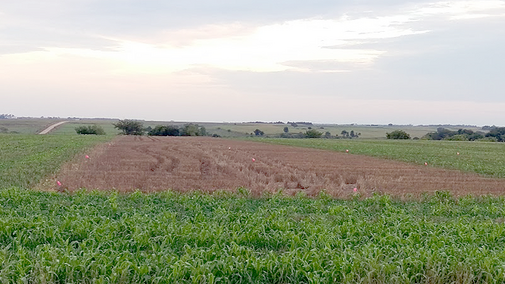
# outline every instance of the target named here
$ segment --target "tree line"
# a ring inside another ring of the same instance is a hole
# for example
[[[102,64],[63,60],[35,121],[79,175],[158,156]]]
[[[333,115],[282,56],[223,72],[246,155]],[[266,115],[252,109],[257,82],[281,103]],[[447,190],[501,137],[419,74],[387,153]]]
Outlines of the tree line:
[[[143,135],[146,133],[150,136],[206,136],[207,134],[205,127],[190,123],[184,125],[180,127],[175,125],[158,125],[154,127],[149,126],[144,128],[142,121],[130,120],[119,120],[118,122],[113,124],[116,129],[120,130],[122,134],[127,135]]]

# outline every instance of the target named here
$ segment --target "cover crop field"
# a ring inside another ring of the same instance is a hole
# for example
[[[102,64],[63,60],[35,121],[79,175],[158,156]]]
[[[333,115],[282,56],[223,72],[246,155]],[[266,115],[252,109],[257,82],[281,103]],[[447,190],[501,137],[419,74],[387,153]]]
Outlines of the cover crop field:
[[[376,196],[363,200],[335,200],[324,194],[315,199],[301,196],[289,197],[276,194],[252,199],[243,188],[236,195],[226,191],[217,192],[212,195],[195,192],[183,194],[168,191],[150,194],[138,192],[128,194],[80,191],[70,195],[10,188],[0,190],[0,280],[4,283],[503,283],[505,279],[505,217],[505,201],[503,197],[462,197],[455,200],[442,191],[421,201],[399,202],[387,196]]]
[[[90,136],[36,135],[12,135],[2,134],[0,138],[0,188],[4,188],[12,186],[16,186],[28,188],[34,186],[41,180],[58,171],[62,163],[69,161],[76,155],[85,149],[113,138],[110,136]]]
[[[427,162],[429,166],[442,168],[455,169],[468,172],[472,172],[487,176],[494,177],[505,178],[505,143],[475,142],[442,141],[424,140],[373,140],[351,139],[330,140],[326,139],[294,139],[256,138],[252,140],[274,144],[285,145],[343,152],[348,149],[351,153],[393,160],[403,161],[415,164],[422,165]]]

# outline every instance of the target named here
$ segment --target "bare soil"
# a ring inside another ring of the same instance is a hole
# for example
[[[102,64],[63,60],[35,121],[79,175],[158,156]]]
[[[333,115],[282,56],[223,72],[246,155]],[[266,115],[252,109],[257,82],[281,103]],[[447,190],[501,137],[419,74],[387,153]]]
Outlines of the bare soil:
[[[99,146],[77,160],[64,166],[60,173],[55,177],[62,185],[58,187],[52,184],[51,188],[74,190],[82,188],[105,190],[134,191],[132,190],[155,191],[171,189],[181,191],[195,190],[212,191],[221,189],[234,190],[243,186],[258,195],[266,191],[274,192],[282,188],[286,194],[294,194],[302,190],[309,195],[316,195],[322,190],[336,197],[346,197],[356,192],[367,197],[374,192],[405,196],[411,194],[415,197],[421,193],[439,190],[449,190],[455,195],[505,194],[505,179],[486,178],[475,174],[416,165],[400,162],[344,153],[328,151],[206,137],[144,137],[122,136],[110,143]]]

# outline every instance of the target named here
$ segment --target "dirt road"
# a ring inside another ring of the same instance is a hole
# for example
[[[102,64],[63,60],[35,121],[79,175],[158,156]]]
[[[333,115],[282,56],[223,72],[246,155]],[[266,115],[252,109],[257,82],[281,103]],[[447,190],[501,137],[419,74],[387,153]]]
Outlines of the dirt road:
[[[48,133],[57,127],[69,121],[61,121],[63,122],[59,122],[52,125],[48,127],[39,133],[40,135],[44,135]]]

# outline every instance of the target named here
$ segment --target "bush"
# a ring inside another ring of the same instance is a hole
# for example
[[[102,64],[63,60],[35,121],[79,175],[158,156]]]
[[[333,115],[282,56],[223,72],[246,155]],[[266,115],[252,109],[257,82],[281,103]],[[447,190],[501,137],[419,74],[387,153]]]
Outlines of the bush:
[[[180,131],[178,127],[176,126],[170,125],[172,126],[165,126],[159,125],[157,126],[156,126],[148,132],[148,135],[153,136],[178,136],[180,135]]]
[[[386,133],[387,140],[388,139],[409,139],[411,138],[409,134],[402,130],[396,130],[390,133]]]
[[[97,125],[93,125],[91,126],[80,126],[75,128],[76,133],[82,135],[104,135],[106,134],[102,127]]]
[[[306,131],[305,136],[308,138],[319,138],[321,137],[323,133],[320,132],[314,129],[311,129]]]
[[[127,135],[143,135],[144,132],[143,123],[139,121],[131,120],[125,119],[127,120],[120,120],[116,123],[113,124],[115,128],[122,131],[122,134]]]
[[[264,132],[258,129],[256,129],[255,131],[254,129],[254,134],[257,136],[263,136],[264,134]]]
[[[502,127],[498,128],[494,128],[485,135],[487,137],[494,137],[499,142],[505,142],[505,127]]]
[[[179,130],[181,136],[206,136],[207,134],[205,127],[201,126],[201,128],[198,124],[194,124],[190,123],[185,125]]]
[[[460,129],[457,131],[453,131],[443,128],[437,128],[437,132],[431,132],[426,134],[422,139],[431,140],[441,140],[464,141],[473,141],[478,140],[484,137],[482,132],[475,132],[471,130],[467,129]]]

